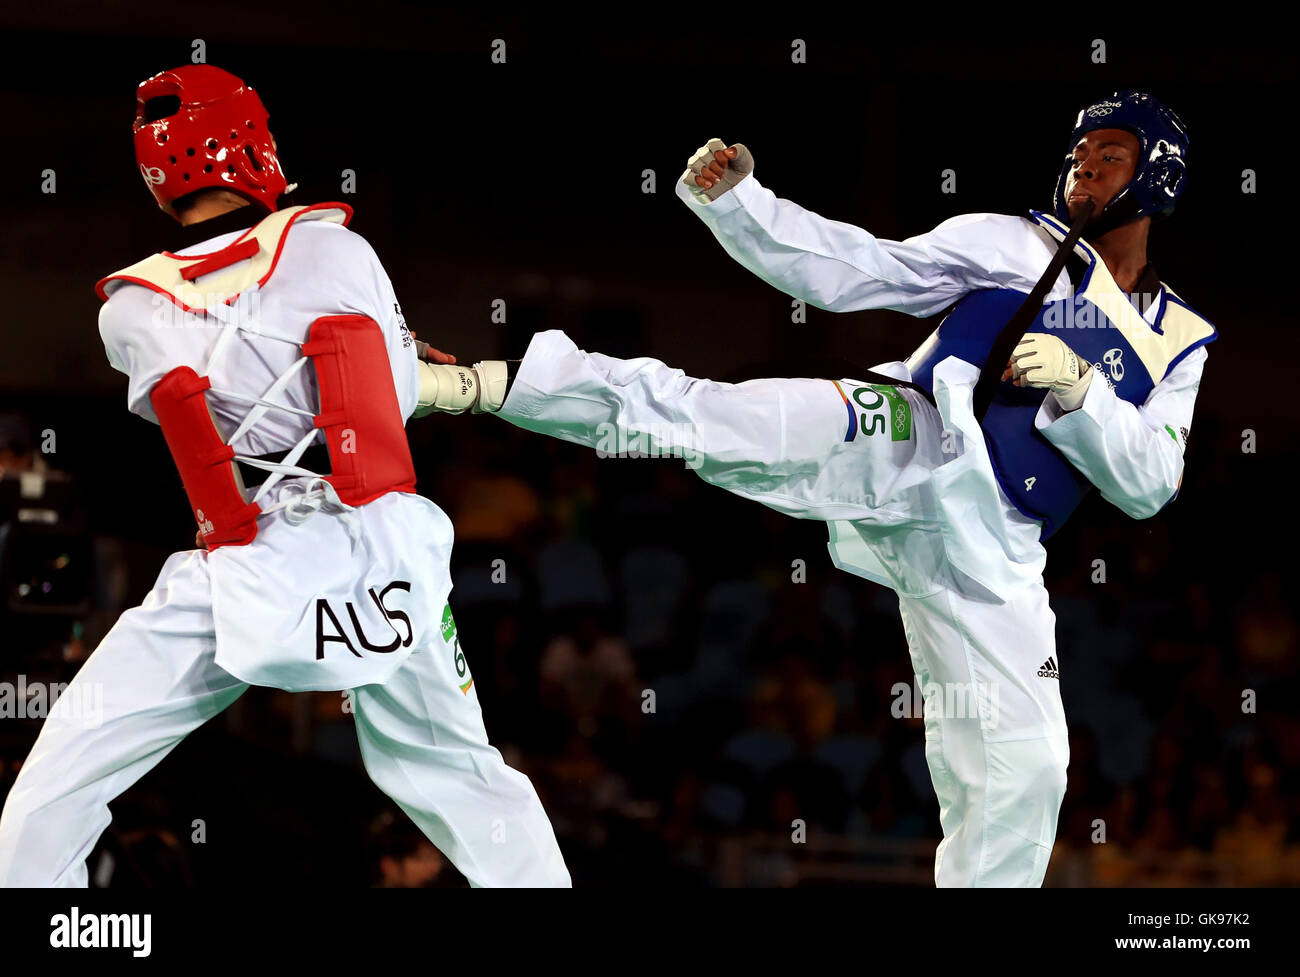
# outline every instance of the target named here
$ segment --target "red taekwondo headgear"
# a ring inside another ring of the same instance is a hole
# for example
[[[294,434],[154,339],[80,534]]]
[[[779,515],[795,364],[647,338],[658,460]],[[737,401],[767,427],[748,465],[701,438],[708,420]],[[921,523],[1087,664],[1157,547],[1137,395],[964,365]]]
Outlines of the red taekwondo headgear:
[[[268,127],[268,113],[255,91],[234,75],[208,64],[191,64],[160,73],[139,84],[137,95],[138,108],[133,128],[137,161],[142,175],[163,210],[175,217],[171,202],[196,190],[215,187],[233,191],[263,206],[268,211],[276,211],[279,196],[286,191],[286,183]]]

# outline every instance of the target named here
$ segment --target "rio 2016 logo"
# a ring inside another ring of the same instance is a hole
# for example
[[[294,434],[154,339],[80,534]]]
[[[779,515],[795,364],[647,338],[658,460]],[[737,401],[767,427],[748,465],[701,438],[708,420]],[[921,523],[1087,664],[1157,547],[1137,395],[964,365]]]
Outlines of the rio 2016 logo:
[[[1108,115],[1114,110],[1122,107],[1122,103],[1110,101],[1098,103],[1086,110],[1089,117],[1100,117]]]
[[[465,679],[468,673],[467,661],[463,652],[460,648],[456,627],[449,604],[444,608],[440,629],[444,641],[452,645],[454,652],[453,661],[459,678]],[[474,681],[471,674],[467,681],[458,686],[466,696]]]
[[[892,441],[905,441],[911,437],[911,410],[906,400],[898,393],[897,388],[886,385],[869,385],[854,389],[852,399],[863,411],[858,418],[858,429],[865,437],[888,431]],[[876,413],[882,406],[886,408],[883,413]]]
[[[1112,378],[1116,383],[1121,382],[1124,376],[1124,368],[1122,360],[1122,350],[1119,348],[1113,348],[1106,351],[1103,357],[1103,363],[1107,367]]]

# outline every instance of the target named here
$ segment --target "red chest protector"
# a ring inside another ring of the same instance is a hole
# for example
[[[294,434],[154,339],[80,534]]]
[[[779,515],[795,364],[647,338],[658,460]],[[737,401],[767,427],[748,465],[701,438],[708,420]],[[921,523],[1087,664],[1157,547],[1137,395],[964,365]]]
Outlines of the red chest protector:
[[[301,351],[315,369],[321,401],[310,433],[285,457],[284,464],[293,465],[320,428],[325,432],[332,474],[324,477],[344,503],[357,507],[392,491],[415,492],[415,474],[382,329],[374,319],[358,315],[323,316],[313,322]],[[261,505],[247,499],[235,462],[240,457],[218,432],[205,395],[212,382],[186,365],[168,371],[149,396],[208,549],[250,543],[256,536]],[[338,203],[274,213],[221,251],[198,258],[178,258],[165,252],[100,281],[98,291],[105,298],[111,281],[129,281],[168,295],[180,308],[195,311],[220,312],[212,307],[218,302],[228,306],[249,286],[260,287],[270,278],[289,228],[295,218],[329,219],[342,210],[345,224],[351,209]],[[224,278],[224,289],[199,295],[189,282],[252,257],[254,262]],[[254,410],[275,409],[272,398],[288,373],[275,381]],[[326,208],[333,212],[316,215],[308,212]],[[273,475],[262,488],[268,489],[278,477]],[[237,321],[227,323],[225,329],[238,328]],[[224,335],[212,355],[218,356]]]

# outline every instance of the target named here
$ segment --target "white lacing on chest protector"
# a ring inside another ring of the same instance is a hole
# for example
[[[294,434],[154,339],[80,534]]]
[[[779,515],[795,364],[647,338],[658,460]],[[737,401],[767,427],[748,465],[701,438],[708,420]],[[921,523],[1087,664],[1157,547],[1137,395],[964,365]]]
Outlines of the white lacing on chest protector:
[[[308,476],[312,481],[287,484],[280,501],[261,508],[264,514],[283,508],[290,524],[299,525],[326,504],[350,511],[355,508],[341,501],[333,485],[317,473],[296,464],[317,434],[314,424],[315,413],[272,401],[307,364],[310,358],[303,354],[273,381],[259,398],[212,386],[210,392],[231,400],[250,404],[249,412],[225,443],[230,446],[253,427],[268,411],[273,409],[304,417],[313,422],[311,429],[277,463],[236,453],[235,460],[270,473],[249,501],[260,505],[262,500],[279,481],[287,476]],[[237,330],[244,329],[256,336],[301,347],[304,339],[278,336],[264,329],[251,310],[260,287],[254,286],[240,294],[231,306],[219,303],[204,311],[224,324],[220,334],[209,356],[205,373],[210,377],[211,366],[226,349]],[[286,498],[282,497],[289,492],[298,493]]]

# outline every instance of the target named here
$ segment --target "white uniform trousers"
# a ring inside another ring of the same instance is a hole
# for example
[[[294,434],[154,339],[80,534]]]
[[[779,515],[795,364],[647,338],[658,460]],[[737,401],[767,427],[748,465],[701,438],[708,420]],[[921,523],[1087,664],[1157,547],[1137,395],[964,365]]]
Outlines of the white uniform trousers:
[[[124,613],[63,693],[75,703],[103,704],[65,716],[49,715],[10,792],[0,820],[0,885],[11,887],[87,886],[86,859],[111,818],[108,804],[158,764],[188,734],[232,703],[248,686],[214,663],[215,643],[207,553],[197,550],[172,554],[143,604]],[[433,628],[434,639],[412,652],[385,684],[360,686],[349,691],[364,767],[375,782],[475,886],[569,886],[570,878],[548,819],[529,778],[508,766],[488,740],[475,688],[457,670],[466,668],[453,627]]]
[[[694,378],[650,358],[623,360],[580,350],[560,331],[535,334],[500,413],[510,424],[606,451],[680,458],[708,482],[792,516],[822,520],[860,532],[895,583],[914,671],[924,705],[926,757],[939,804],[943,839],[937,851],[934,876],[939,886],[1039,886],[1046,871],[1065,788],[1068,743],[1055,654],[1054,619],[1041,578],[1004,601],[962,582],[943,557],[943,513],[961,508],[937,504],[932,473],[957,457],[962,448],[945,444],[943,419],[923,396],[905,388],[891,388],[889,397],[854,380],[772,379],[729,384]],[[993,520],[1011,516],[996,511],[979,515]]]

